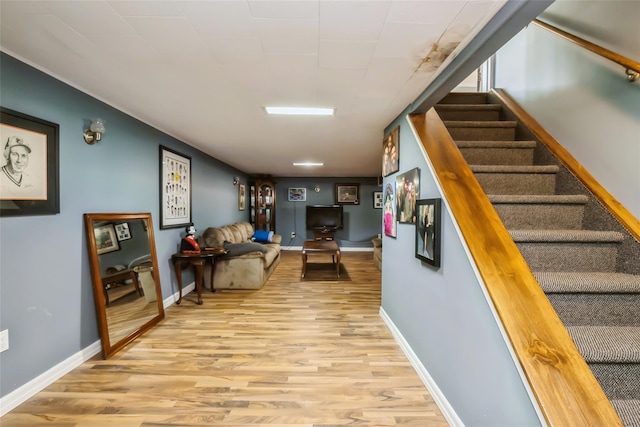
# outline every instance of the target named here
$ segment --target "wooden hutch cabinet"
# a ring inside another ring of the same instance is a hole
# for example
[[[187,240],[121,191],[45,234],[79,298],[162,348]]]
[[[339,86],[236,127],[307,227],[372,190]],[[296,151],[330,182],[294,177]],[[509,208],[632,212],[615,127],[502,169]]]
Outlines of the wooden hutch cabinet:
[[[250,183],[250,222],[255,230],[275,231],[275,217],[276,193],[275,182],[268,178],[257,178],[254,182]]]

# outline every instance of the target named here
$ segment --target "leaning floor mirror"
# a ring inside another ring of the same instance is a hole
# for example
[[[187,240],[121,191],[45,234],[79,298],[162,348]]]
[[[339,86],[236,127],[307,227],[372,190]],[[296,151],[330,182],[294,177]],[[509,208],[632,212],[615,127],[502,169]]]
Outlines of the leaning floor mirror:
[[[86,213],[84,217],[95,301],[101,340],[103,357],[107,359],[162,320],[165,316],[162,298],[151,213]]]

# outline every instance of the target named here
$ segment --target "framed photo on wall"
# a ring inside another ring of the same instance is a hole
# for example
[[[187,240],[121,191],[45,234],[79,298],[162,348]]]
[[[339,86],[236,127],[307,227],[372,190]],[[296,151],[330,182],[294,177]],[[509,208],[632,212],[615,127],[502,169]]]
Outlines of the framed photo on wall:
[[[396,189],[397,219],[399,223],[416,223],[416,201],[420,194],[419,190],[420,172],[419,168],[415,168],[396,177]]]
[[[440,267],[440,259],[441,211],[441,199],[422,199],[416,201],[417,220],[416,224],[415,257],[435,267]]]
[[[239,184],[238,191],[238,210],[240,211],[244,211],[246,206],[246,188],[245,184]]]
[[[0,159],[0,216],[50,215],[59,213],[59,125],[5,108],[0,108],[0,151],[4,154]]]
[[[191,158],[181,154],[164,146],[160,146],[160,228],[164,229],[181,227],[185,227],[192,223],[191,200],[192,191],[191,182]]]
[[[335,204],[352,205],[359,205],[359,184],[335,184]]]
[[[128,223],[121,223],[115,225],[115,230],[117,237],[118,241],[122,241],[131,239],[131,234]]]
[[[384,138],[383,145],[382,170],[382,176],[385,177],[399,171],[399,126],[397,126]]]
[[[373,194],[373,207],[377,209],[382,209],[383,205],[383,193],[380,191],[374,191]]]
[[[395,188],[391,183],[387,183],[385,188],[383,200],[383,218],[384,232],[386,236],[392,237],[396,238],[396,211]]]
[[[94,227],[94,231],[96,243],[97,254],[99,255],[119,250],[120,248],[114,225],[113,223],[103,225]]]
[[[307,193],[306,188],[288,188],[288,201],[292,201],[297,202],[306,201],[306,195]]]

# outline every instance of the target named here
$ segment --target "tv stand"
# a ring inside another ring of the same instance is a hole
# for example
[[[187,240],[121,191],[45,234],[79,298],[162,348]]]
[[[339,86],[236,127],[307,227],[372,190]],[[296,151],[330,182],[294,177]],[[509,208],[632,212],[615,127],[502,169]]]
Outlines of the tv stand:
[[[314,239],[317,240],[334,240],[334,236],[335,230],[329,229],[315,229],[314,231],[313,229],[314,235]]]

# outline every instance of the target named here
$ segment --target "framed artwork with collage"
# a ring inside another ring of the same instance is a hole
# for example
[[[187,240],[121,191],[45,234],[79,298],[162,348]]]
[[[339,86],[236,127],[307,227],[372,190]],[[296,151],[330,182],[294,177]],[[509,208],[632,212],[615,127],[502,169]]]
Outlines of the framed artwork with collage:
[[[191,158],[181,154],[164,146],[160,146],[160,228],[164,229],[181,227],[185,227],[192,223],[191,202],[192,187],[191,184]]]
[[[416,201],[420,193],[419,189],[420,179],[420,168],[414,168],[396,177],[396,192],[397,220],[401,223],[416,223]]]
[[[384,191],[383,200],[383,215],[384,235],[391,237],[396,237],[396,212],[395,189],[391,183],[387,183]]]
[[[399,171],[399,126],[397,126],[384,138],[383,145],[382,168],[382,176],[385,177]]]
[[[307,201],[306,200],[307,193],[306,188],[288,188],[288,201],[299,202]]]
[[[416,201],[417,220],[416,223],[415,257],[435,267],[440,267],[440,246],[441,224],[441,199],[436,198],[432,199],[421,199]]]

